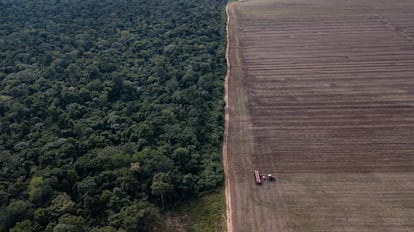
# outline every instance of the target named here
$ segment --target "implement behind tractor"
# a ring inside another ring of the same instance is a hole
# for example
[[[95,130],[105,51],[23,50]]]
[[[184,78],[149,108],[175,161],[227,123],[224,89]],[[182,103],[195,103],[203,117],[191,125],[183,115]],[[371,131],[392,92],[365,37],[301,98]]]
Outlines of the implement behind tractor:
[[[262,178],[258,170],[255,170],[254,173],[256,184],[261,185],[263,181],[262,182]]]

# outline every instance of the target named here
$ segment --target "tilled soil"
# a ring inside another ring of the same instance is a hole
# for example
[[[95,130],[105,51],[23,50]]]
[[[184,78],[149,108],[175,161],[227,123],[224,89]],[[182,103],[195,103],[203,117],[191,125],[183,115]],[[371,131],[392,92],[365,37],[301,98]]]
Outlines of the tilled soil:
[[[226,174],[230,220],[229,230],[237,231],[414,231],[414,0],[380,1],[351,0],[249,0],[229,4],[228,53],[229,71],[227,79],[227,112],[228,120],[226,142]],[[255,184],[253,173],[255,169],[277,175],[276,183],[265,182],[260,187]]]

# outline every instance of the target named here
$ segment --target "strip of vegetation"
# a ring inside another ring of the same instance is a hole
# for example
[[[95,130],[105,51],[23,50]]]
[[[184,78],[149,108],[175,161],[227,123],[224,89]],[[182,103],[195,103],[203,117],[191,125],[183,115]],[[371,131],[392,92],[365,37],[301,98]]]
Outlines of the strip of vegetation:
[[[183,204],[173,211],[169,217],[167,224],[169,228],[184,229],[185,231],[192,232],[204,231],[205,232],[215,232],[219,231],[221,232],[226,230],[225,211],[226,207],[224,189],[222,189],[219,191],[210,193],[196,200],[191,201]],[[170,230],[173,231],[178,231],[176,230]]]
[[[220,151],[223,131],[223,81],[225,74],[225,32],[222,26],[222,10],[227,1],[221,0],[159,0],[155,1],[143,0],[1,0],[0,5],[0,209],[0,231],[151,231],[162,226],[161,210],[222,186],[223,176]]]

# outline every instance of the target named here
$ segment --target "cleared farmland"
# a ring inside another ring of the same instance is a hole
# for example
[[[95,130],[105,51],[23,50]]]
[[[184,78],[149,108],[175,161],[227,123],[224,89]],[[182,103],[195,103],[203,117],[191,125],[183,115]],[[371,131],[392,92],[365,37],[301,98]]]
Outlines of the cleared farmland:
[[[383,1],[341,0],[249,0],[230,4],[227,11],[229,17],[228,36],[228,56],[229,70],[227,82],[227,130],[225,152],[226,179],[229,213],[229,230],[236,231],[414,231],[414,1],[407,0]],[[256,186],[253,177],[253,169],[277,175],[279,181]]]

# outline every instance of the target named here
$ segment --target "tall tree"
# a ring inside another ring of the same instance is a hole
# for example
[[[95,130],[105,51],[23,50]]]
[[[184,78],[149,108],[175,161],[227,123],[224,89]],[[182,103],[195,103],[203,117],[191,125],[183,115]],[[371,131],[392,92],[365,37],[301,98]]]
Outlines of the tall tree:
[[[161,172],[160,172],[156,174],[155,174],[152,181],[151,189],[151,193],[154,195],[160,196],[162,205],[164,208],[165,198],[165,194],[168,194],[173,188],[169,174]]]

